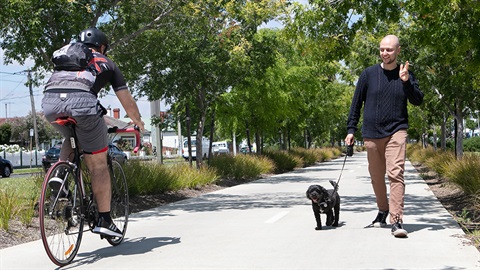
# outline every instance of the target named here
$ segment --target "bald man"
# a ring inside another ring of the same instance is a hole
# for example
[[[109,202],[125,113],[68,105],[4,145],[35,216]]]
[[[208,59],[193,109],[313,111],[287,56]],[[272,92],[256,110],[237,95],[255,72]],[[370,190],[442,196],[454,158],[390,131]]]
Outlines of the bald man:
[[[353,97],[347,122],[347,135],[344,142],[348,145],[354,144],[354,137],[363,107],[363,117],[362,134],[367,152],[368,166],[369,171],[378,209],[378,215],[372,223],[373,227],[387,227],[387,218],[390,213],[391,234],[397,237],[407,237],[408,232],[403,227],[403,217],[405,186],[404,177],[404,167],[406,155],[406,148],[408,120],[407,102],[417,106],[423,102],[423,95],[413,74],[409,69],[408,61],[399,65],[397,59],[401,49],[398,37],[391,35],[387,35],[380,42],[380,53],[381,63],[366,68],[359,77]],[[390,185],[390,196],[388,199],[385,177],[387,173]]]

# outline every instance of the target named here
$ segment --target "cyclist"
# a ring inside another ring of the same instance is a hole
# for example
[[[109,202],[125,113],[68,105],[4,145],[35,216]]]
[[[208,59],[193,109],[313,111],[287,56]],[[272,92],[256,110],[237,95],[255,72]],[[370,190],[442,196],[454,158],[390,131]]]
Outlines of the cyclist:
[[[46,118],[50,123],[59,117],[70,116],[77,120],[76,130],[80,146],[83,152],[84,160],[90,173],[93,191],[99,212],[99,220],[92,232],[108,236],[121,237],[122,233],[115,225],[110,215],[111,187],[109,171],[107,165],[107,154],[108,146],[107,127],[103,117],[105,110],[97,99],[97,95],[102,88],[110,84],[123,107],[133,123],[139,127],[140,131],[144,131],[144,123],[141,119],[138,107],[127,86],[122,73],[114,62],[106,56],[109,43],[106,35],[96,28],[88,28],[79,34],[78,41],[89,47],[93,53],[93,60],[89,61],[88,70],[76,71],[55,70],[46,85],[42,102],[42,107]],[[69,140],[64,140],[59,160],[66,160],[74,154]],[[49,186],[58,193],[59,188],[63,180],[55,176],[49,182]],[[70,131],[68,127],[52,124],[56,129],[62,133],[65,138],[70,137]],[[60,196],[69,196],[64,191]]]

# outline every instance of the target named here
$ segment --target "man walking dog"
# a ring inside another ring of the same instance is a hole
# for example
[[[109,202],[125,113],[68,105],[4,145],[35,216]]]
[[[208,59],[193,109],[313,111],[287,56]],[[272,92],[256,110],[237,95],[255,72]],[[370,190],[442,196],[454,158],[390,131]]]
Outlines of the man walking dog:
[[[405,186],[404,177],[404,167],[406,156],[406,147],[408,120],[407,102],[417,106],[423,102],[423,94],[420,90],[416,79],[409,69],[408,61],[403,64],[397,64],[397,58],[401,49],[398,37],[391,35],[387,35],[380,41],[380,55],[382,62],[367,68],[361,73],[356,86],[347,122],[347,135],[344,142],[351,146],[354,142],[354,137],[360,117],[362,106],[364,107],[362,133],[367,151],[368,167],[379,213],[372,223],[374,227],[383,227],[387,225],[386,218],[390,213],[391,232],[396,237],[406,237],[408,233],[403,227],[403,217]],[[386,173],[390,183],[390,197],[388,200],[385,178]]]

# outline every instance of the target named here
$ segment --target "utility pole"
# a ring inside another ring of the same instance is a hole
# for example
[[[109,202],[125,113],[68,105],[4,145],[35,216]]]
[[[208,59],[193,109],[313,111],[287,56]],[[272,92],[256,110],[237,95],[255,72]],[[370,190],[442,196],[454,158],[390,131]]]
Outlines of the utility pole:
[[[8,121],[8,105],[13,103],[11,102],[6,102],[5,105],[5,117],[7,123]]]
[[[35,144],[35,148],[38,152],[38,146],[39,144],[37,124],[36,113],[34,99],[33,94],[32,83],[33,85],[31,71],[30,69],[27,70],[23,71],[26,72],[28,72],[28,81],[30,97],[32,110],[33,123],[34,127]]]

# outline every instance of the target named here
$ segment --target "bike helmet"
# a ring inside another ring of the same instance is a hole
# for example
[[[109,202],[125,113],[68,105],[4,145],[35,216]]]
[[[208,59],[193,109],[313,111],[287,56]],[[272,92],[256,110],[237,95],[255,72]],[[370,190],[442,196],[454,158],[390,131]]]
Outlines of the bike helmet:
[[[87,29],[82,31],[79,35],[79,41],[82,43],[100,48],[101,45],[105,45],[105,49],[104,53],[105,55],[109,45],[107,36],[101,31],[96,28],[89,28]]]

